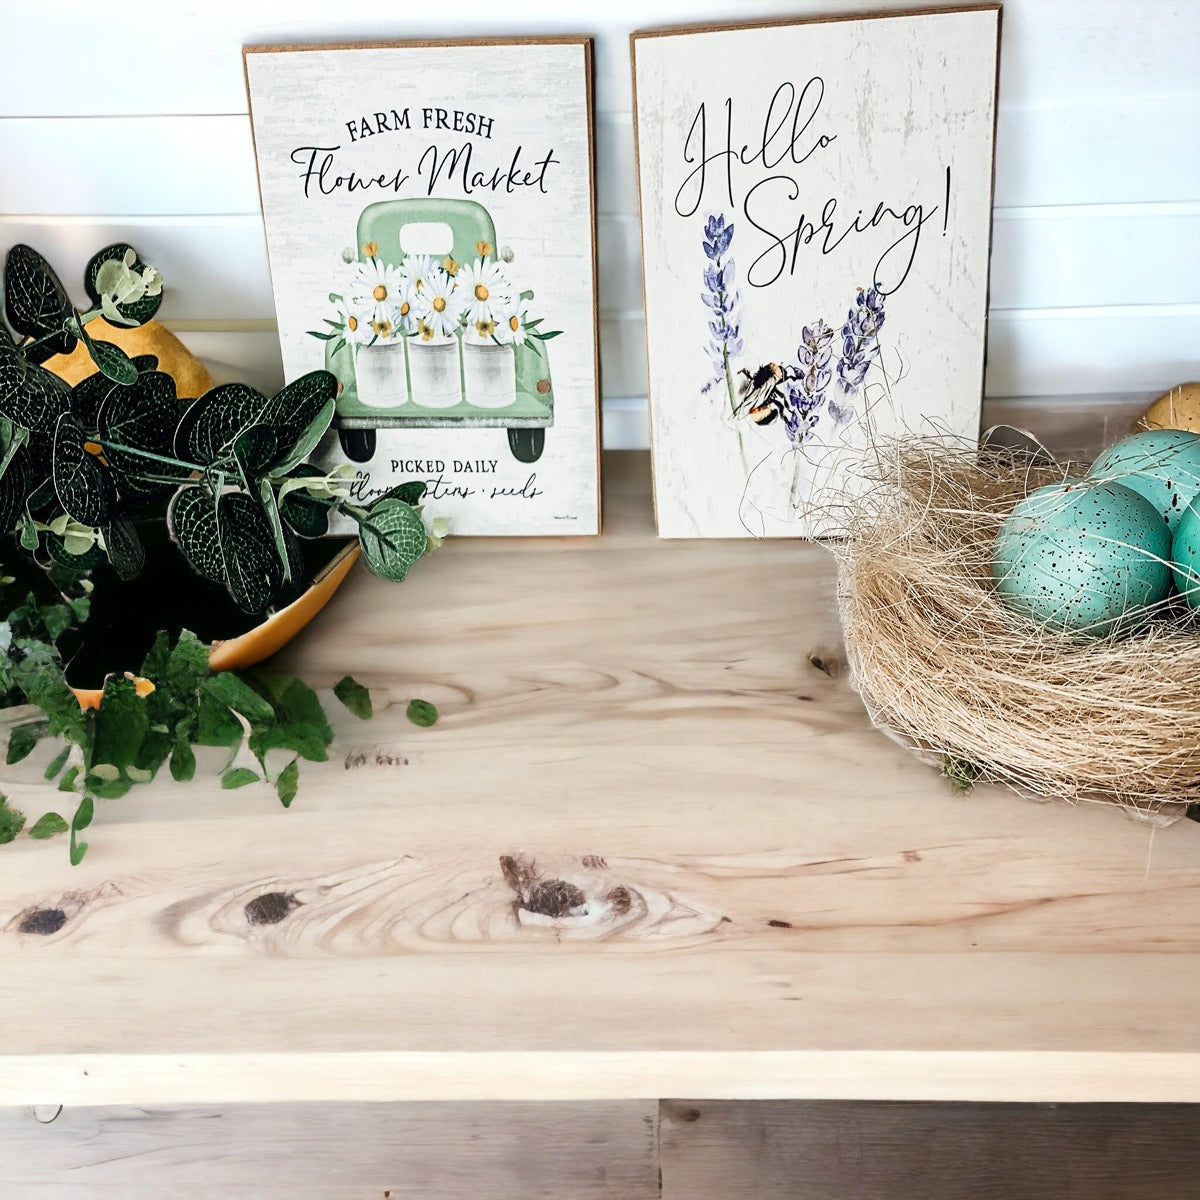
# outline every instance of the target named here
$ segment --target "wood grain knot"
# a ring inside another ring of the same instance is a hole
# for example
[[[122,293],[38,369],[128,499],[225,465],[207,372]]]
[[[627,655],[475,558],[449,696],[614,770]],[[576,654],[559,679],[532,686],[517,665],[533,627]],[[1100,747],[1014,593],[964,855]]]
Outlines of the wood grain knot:
[[[39,908],[26,912],[19,921],[17,928],[18,933],[48,936],[61,931],[67,920],[67,915],[62,908]]]
[[[244,909],[247,923],[251,925],[265,925],[278,924],[288,917],[294,909],[301,906],[302,902],[297,899],[294,893],[277,891],[265,893],[246,903]]]

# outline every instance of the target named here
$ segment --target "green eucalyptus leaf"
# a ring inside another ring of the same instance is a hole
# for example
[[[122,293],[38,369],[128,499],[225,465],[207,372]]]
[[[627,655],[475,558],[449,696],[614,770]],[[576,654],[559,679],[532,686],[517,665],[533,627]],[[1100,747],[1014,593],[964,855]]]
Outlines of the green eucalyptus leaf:
[[[252,722],[274,720],[275,710],[271,703],[246,683],[234,672],[224,671],[210,675],[201,685],[202,694],[239,712]]]
[[[315,692],[300,680],[287,676],[271,676],[261,680],[261,684],[270,690],[276,713],[274,722],[255,724],[249,740],[250,749],[262,761],[269,749],[290,749],[310,761],[325,761],[333,736],[332,729]]]
[[[132,579],[141,572],[145,564],[145,547],[132,520],[124,513],[118,510],[113,519],[102,531],[109,561],[122,580]]]
[[[188,562],[202,576],[220,584],[226,584],[225,564],[221,552],[218,532],[216,502],[206,489],[199,486],[187,486],[180,489],[172,499],[167,516],[168,529]]]
[[[240,788],[259,781],[260,777],[253,771],[246,768],[236,768],[226,772],[222,777],[221,784],[222,788],[230,790]]]
[[[389,580],[400,581],[406,577],[409,569],[425,552],[427,537],[425,526],[420,516],[411,505],[394,498],[383,498],[374,504],[359,525],[359,536],[367,566],[374,573]]]
[[[281,455],[275,465],[278,470],[285,472],[307,457],[317,446],[333,419],[337,390],[337,378],[329,371],[319,370],[302,376],[286,386],[269,401],[260,420],[276,429]]]
[[[99,428],[99,415],[105,402],[110,395],[118,391],[124,390],[101,372],[95,372],[81,379],[71,390],[69,401],[70,407],[88,433],[97,432]]]
[[[412,506],[419,504],[427,492],[429,486],[422,480],[413,480],[395,486],[387,491],[379,500],[388,499],[397,499]]]
[[[168,495],[174,487],[191,475],[190,468],[161,460],[174,457],[176,429],[187,404],[177,399],[174,379],[165,373],[154,371],[141,373],[132,386],[111,390],[100,407],[97,424],[106,459],[115,477],[119,493],[131,502],[138,503]]]
[[[49,838],[68,831],[69,827],[68,822],[59,814],[55,812],[46,812],[27,833],[30,838],[41,840]]]
[[[280,515],[289,528],[301,537],[308,539],[320,538],[329,532],[329,505],[317,500],[302,490],[297,489],[286,492],[279,502]],[[304,463],[293,468],[288,475],[289,479],[308,477],[321,478],[322,472]]]
[[[11,341],[7,333],[0,327],[0,412],[4,412],[10,398],[23,388],[27,369],[27,363],[25,358]]]
[[[79,865],[88,850],[88,842],[77,842],[76,834],[87,828],[93,819],[94,806],[92,797],[85,793],[81,799],[72,820],[70,830],[70,843],[69,858],[72,865]]]
[[[109,764],[123,773],[135,764],[140,746],[149,728],[149,721],[146,704],[137,694],[134,680],[123,677],[110,677],[105,684],[100,706],[95,713],[95,726],[90,768],[94,774],[100,765]]]
[[[64,510],[80,524],[95,528],[107,525],[113,517],[117,502],[116,490],[110,475],[99,459],[84,448],[85,436],[83,428],[73,413],[64,411],[57,422],[53,444],[52,470],[55,493]]]
[[[268,471],[278,452],[278,445],[275,432],[270,426],[263,424],[253,424],[245,428],[233,441],[232,451],[248,487]]]
[[[72,552],[67,541],[63,537],[53,533],[47,533],[44,539],[45,549],[54,561],[73,570],[86,571],[107,561],[107,553],[97,544],[93,543],[90,547],[78,554]]]
[[[0,386],[0,414],[19,426],[50,435],[54,433],[60,416],[69,410],[70,388],[59,377],[39,366],[29,363],[26,367],[21,385],[8,393]]]
[[[10,735],[6,755],[6,763],[11,766],[21,761],[31,753],[40,739],[48,734],[48,724],[43,721],[14,727]]]
[[[242,739],[244,731],[241,723],[223,702],[202,695],[197,712],[196,732],[193,740],[197,745],[231,747],[237,745]]]
[[[0,793],[0,844],[6,844],[12,842],[25,826],[26,819],[23,813],[9,805],[6,797]]]
[[[275,544],[276,551],[284,567],[284,583],[290,583],[293,578],[291,556],[275,492],[269,479],[264,478],[259,481],[259,492],[264,511],[268,518]]]
[[[412,723],[420,727],[430,727],[437,722],[439,715],[437,708],[430,702],[419,699],[412,699],[407,707],[406,716]]]
[[[283,807],[288,808],[298,792],[299,771],[298,760],[294,758],[279,774],[276,779],[276,788],[278,797]]]
[[[0,475],[0,537],[16,528],[24,510],[26,498],[31,481],[28,455],[22,451],[14,455],[3,475]],[[34,548],[37,544],[35,529],[34,531]]]
[[[172,749],[169,762],[169,768],[173,779],[179,782],[186,782],[194,778],[196,767],[196,760],[195,755],[186,739],[176,741]]]
[[[4,291],[5,313],[9,324],[16,333],[38,340],[49,334],[57,335],[29,352],[34,361],[40,362],[59,353],[70,353],[75,347],[77,339],[66,330],[66,324],[74,315],[74,309],[58,277],[43,256],[26,244],[16,244],[9,250],[4,270]]]
[[[132,251],[131,269],[142,275],[147,269],[146,265],[127,243],[117,243],[101,249],[91,258],[85,270],[85,289],[93,305],[101,306],[104,299],[97,285],[101,270],[106,263],[127,261]],[[161,281],[159,279],[156,292],[144,294],[135,300],[113,302],[110,297],[110,306],[116,315],[118,324],[135,326],[143,324],[153,318],[162,301]]]
[[[274,599],[282,584],[284,571],[283,563],[275,549],[270,523],[260,504],[244,493],[234,492],[221,495],[217,505],[217,534],[221,557],[226,573],[226,585],[235,603],[246,612],[257,613],[265,611]]]
[[[129,386],[137,381],[139,374],[138,368],[125,352],[113,343],[95,340],[89,337],[84,340],[89,354],[101,373],[109,379],[123,386]]]
[[[44,778],[48,781],[53,780],[64,768],[70,755],[71,750],[71,746],[67,746],[62,749],[46,767],[44,773]]]
[[[334,687],[334,695],[354,715],[363,720],[370,719],[373,714],[373,707],[369,690],[349,675],[345,675]]]
[[[57,790],[61,792],[71,792],[75,790],[80,771],[80,767],[73,767],[62,776],[57,785]]]
[[[190,408],[184,419],[189,423],[186,447],[176,446],[179,457],[205,465],[210,464],[229,452],[238,434],[248,426],[255,423],[267,404],[266,397],[246,384],[230,383],[210,389]]]

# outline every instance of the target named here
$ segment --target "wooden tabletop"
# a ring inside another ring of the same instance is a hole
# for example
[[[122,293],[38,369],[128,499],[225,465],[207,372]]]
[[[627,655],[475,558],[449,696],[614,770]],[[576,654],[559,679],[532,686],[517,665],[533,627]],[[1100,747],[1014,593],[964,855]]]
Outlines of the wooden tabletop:
[[[186,787],[158,781],[99,807],[84,865],[71,869],[63,842],[21,840],[0,849],[0,1105],[407,1099],[567,1099],[670,1096],[1010,1100],[1200,1100],[1200,827],[1190,821],[1157,830],[1109,809],[1034,803],[984,786],[965,798],[871,727],[845,675],[828,553],[800,542],[658,542],[653,533],[646,454],[607,456],[605,535],[595,540],[452,540],[399,587],[358,572],[280,664],[325,687],[348,671],[372,687],[379,712],[368,725],[342,715],[332,761],[302,766],[300,796],[286,813],[266,786],[223,793],[213,774]],[[4,792],[31,815],[55,805],[35,758],[5,772]],[[22,913],[61,908],[66,922],[50,935],[19,932]],[[435,701],[443,714],[434,729],[417,729],[403,715],[412,696]]]

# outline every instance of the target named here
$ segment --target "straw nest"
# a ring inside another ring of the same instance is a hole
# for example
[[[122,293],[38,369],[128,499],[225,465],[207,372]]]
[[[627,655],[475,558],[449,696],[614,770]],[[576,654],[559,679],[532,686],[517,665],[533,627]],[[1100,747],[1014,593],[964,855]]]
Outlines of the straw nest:
[[[838,546],[841,608],[853,680],[876,725],[964,783],[979,780],[1001,783],[1036,797],[1108,802],[1148,816],[1175,817],[1200,797],[1200,622],[1177,599],[1135,637],[1083,640],[1042,628],[1001,605],[991,588],[991,550],[996,531],[1017,502],[1035,488],[1065,478],[1066,468],[1034,465],[1029,457],[919,440],[877,446],[868,495],[852,507],[846,540]]]

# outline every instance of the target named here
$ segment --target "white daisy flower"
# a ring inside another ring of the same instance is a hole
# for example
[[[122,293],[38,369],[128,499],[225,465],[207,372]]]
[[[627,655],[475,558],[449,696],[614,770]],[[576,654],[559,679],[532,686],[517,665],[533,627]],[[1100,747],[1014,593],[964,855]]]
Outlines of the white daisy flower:
[[[414,295],[412,306],[419,323],[418,331],[423,340],[431,340],[431,336],[449,336],[457,330],[462,313],[461,300],[451,278],[442,271],[424,279],[421,287]],[[426,330],[431,330],[432,334],[426,337]]]
[[[529,315],[524,302],[519,296],[511,300],[500,312],[494,334],[496,341],[504,345],[523,346],[530,335],[527,324]]]
[[[404,280],[396,267],[384,263],[377,258],[371,258],[356,265],[350,291],[351,297],[369,309],[372,321],[390,319],[404,288]]]
[[[481,257],[474,262],[462,267],[457,276],[457,284],[468,320],[473,324],[495,322],[499,313],[511,304],[513,296],[511,285],[499,264]]]
[[[371,329],[371,322],[374,318],[374,303],[369,307],[361,301],[347,298],[339,306],[338,315],[343,324],[346,341],[362,344],[369,342],[376,336]]]
[[[410,254],[405,257],[398,268],[401,277],[408,286],[411,292],[419,292],[428,280],[439,274],[445,274],[444,269],[430,255],[422,255]]]

